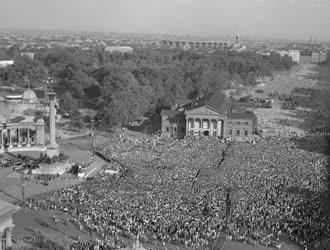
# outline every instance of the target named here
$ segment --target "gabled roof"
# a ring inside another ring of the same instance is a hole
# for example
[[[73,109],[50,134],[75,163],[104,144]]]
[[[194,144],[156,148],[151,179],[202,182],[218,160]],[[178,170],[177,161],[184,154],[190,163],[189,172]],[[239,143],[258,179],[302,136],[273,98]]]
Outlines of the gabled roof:
[[[210,109],[216,111],[220,113],[226,113],[229,107],[229,101],[227,97],[222,93],[219,91],[217,92],[211,93],[206,95],[201,98],[198,99],[194,102],[192,104],[187,110],[192,110],[201,107],[205,106]]]
[[[9,123],[18,123],[26,119],[24,118],[26,117],[20,116],[16,116],[18,117],[15,117],[9,120]]]

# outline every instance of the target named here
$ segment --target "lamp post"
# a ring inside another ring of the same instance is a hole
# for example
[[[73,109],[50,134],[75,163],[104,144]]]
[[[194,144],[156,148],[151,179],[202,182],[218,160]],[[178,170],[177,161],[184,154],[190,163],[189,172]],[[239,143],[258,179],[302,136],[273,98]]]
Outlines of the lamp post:
[[[95,122],[93,118],[92,118],[90,122],[90,129],[91,143],[92,159],[92,161],[94,161],[95,151],[95,125],[94,121]]]

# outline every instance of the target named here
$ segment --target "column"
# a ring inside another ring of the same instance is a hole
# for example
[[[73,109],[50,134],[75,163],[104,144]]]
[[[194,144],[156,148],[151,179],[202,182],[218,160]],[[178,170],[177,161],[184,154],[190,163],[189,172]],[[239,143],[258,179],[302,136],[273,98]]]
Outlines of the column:
[[[18,147],[21,147],[21,133],[20,135],[21,132],[19,128],[17,130],[17,137],[18,143]]]
[[[13,227],[10,227],[5,230],[6,234],[6,248],[12,248],[12,233]]]
[[[186,135],[189,135],[190,127],[189,123],[189,119],[190,118],[186,117]]]
[[[218,136],[221,137],[223,136],[221,132],[222,124],[222,120],[217,120],[218,123],[217,126],[218,131],[217,132]]]
[[[0,147],[3,148],[3,130],[0,130],[1,135],[0,138],[1,142],[0,143]]]
[[[8,129],[7,131],[8,141],[9,145],[8,148],[12,148],[12,142],[11,133],[11,129]]]
[[[50,107],[49,108],[49,119],[50,135],[50,139],[49,143],[48,148],[53,149],[58,149],[58,145],[57,145],[55,136],[56,130],[55,118],[56,114],[55,103],[55,93],[49,93]]]
[[[30,144],[30,130],[28,127],[27,132],[27,145],[29,148]]]

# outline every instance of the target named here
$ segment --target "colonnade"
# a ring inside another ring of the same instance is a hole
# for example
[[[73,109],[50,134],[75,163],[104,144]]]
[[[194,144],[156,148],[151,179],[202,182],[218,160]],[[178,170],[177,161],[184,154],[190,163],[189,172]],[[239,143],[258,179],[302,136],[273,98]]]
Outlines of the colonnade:
[[[224,135],[224,120],[215,119],[211,118],[204,118],[200,117],[202,118],[187,118],[186,121],[186,135],[201,135],[210,136],[223,137]]]
[[[36,143],[35,142],[33,135],[36,131],[29,128],[9,128],[7,129],[0,130],[0,148],[5,148],[5,147],[9,148],[16,147],[20,147],[24,146],[28,147]]]

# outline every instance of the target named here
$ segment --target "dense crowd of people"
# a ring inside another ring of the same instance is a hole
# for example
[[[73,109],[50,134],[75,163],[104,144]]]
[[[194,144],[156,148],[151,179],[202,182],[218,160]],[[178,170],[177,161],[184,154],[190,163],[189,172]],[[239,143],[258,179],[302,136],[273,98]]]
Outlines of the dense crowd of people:
[[[69,214],[73,217],[72,223],[85,230],[95,233],[103,240],[97,243],[100,246],[107,246],[111,249],[125,246],[123,239],[135,239],[138,234],[141,241],[149,244],[178,245],[193,248],[209,246],[216,242],[228,239],[281,247],[282,235],[287,235],[291,240],[304,247],[315,247],[324,239],[330,235],[330,228],[327,222],[323,201],[326,188],[326,156],[302,150],[293,141],[277,138],[261,139],[254,144],[239,142],[224,143],[213,137],[188,137],[182,140],[162,139],[134,139],[121,136],[116,143],[108,143],[97,150],[111,160],[107,168],[126,170],[119,179],[102,172],[85,182],[78,185],[33,198],[30,202],[32,209],[57,209]],[[83,249],[78,245],[88,243],[78,243],[76,249]]]

